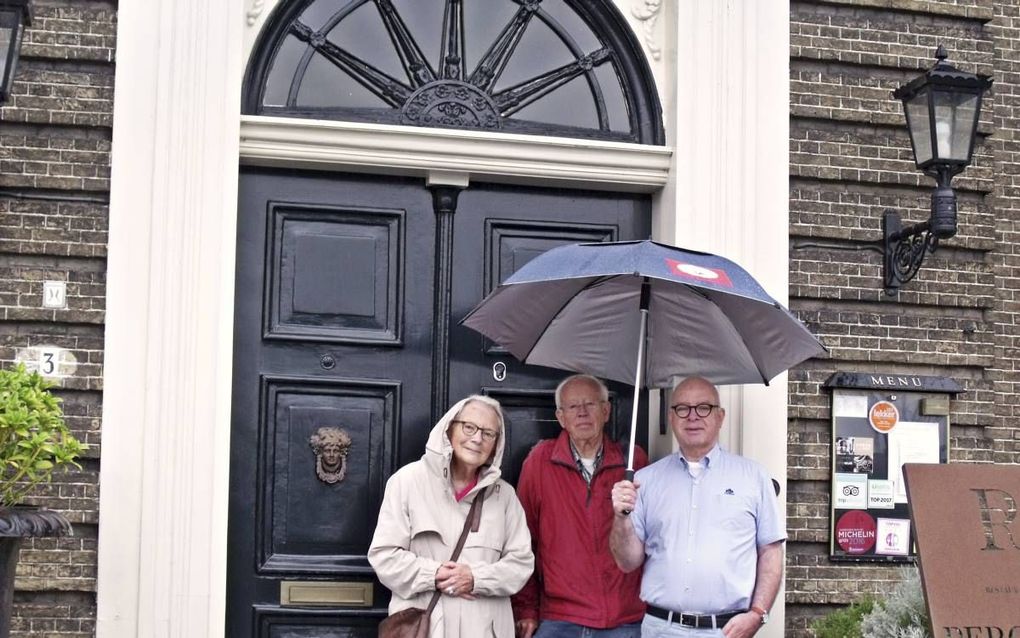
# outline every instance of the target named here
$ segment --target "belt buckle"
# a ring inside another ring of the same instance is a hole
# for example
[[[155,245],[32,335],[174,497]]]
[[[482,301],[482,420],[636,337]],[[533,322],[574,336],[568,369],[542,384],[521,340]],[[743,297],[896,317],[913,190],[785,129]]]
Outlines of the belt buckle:
[[[679,613],[679,625],[690,628],[698,628],[698,619],[697,615],[693,614]]]

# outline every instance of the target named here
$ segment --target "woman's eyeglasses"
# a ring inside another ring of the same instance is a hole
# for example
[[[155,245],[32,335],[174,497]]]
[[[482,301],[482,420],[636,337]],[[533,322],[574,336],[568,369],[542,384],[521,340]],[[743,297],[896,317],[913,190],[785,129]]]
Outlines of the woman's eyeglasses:
[[[702,403],[697,405],[677,404],[670,406],[673,412],[680,418],[688,418],[692,409],[698,417],[704,418],[709,416],[713,409],[721,407],[720,406],[706,403]]]
[[[480,431],[484,440],[488,441],[495,441],[499,435],[498,431],[481,427],[473,422],[460,420],[453,420],[452,423],[459,425],[462,431],[466,436],[471,437]]]

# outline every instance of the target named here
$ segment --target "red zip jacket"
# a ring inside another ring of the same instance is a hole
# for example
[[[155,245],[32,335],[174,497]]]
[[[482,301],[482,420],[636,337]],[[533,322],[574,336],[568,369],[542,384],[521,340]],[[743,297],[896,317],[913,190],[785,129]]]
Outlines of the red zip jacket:
[[[589,489],[574,461],[567,432],[563,430],[557,439],[543,441],[535,446],[524,461],[517,488],[517,494],[524,508],[535,554],[535,571],[523,589],[512,598],[515,620],[529,619],[566,621],[592,628],[604,629],[642,620],[646,606],[639,598],[641,569],[625,574],[617,567],[609,549],[609,538],[614,514],[611,501],[611,486],[624,478],[626,459],[620,445],[603,436],[603,464],[596,470]],[[647,466],[647,456],[639,446],[635,451],[634,470]]]

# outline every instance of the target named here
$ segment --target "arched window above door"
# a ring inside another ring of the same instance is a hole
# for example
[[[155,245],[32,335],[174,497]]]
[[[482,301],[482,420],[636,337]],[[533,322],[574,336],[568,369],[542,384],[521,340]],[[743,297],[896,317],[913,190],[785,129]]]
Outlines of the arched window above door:
[[[251,114],[506,132],[663,144],[661,114],[650,71],[630,30],[610,0],[299,0],[281,5],[265,27],[246,77],[244,113]]]

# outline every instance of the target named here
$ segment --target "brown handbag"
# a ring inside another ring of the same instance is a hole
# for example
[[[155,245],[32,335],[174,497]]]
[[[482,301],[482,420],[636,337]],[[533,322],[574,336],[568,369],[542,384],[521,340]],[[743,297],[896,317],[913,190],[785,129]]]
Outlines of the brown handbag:
[[[437,590],[433,595],[427,608],[406,608],[388,616],[378,625],[378,638],[428,638],[430,625],[430,616],[443,592]],[[460,554],[469,531],[477,532],[480,526],[481,510],[485,495],[487,489],[483,489],[479,493],[472,504],[463,529],[457,544],[451,556],[450,561],[456,561]]]

